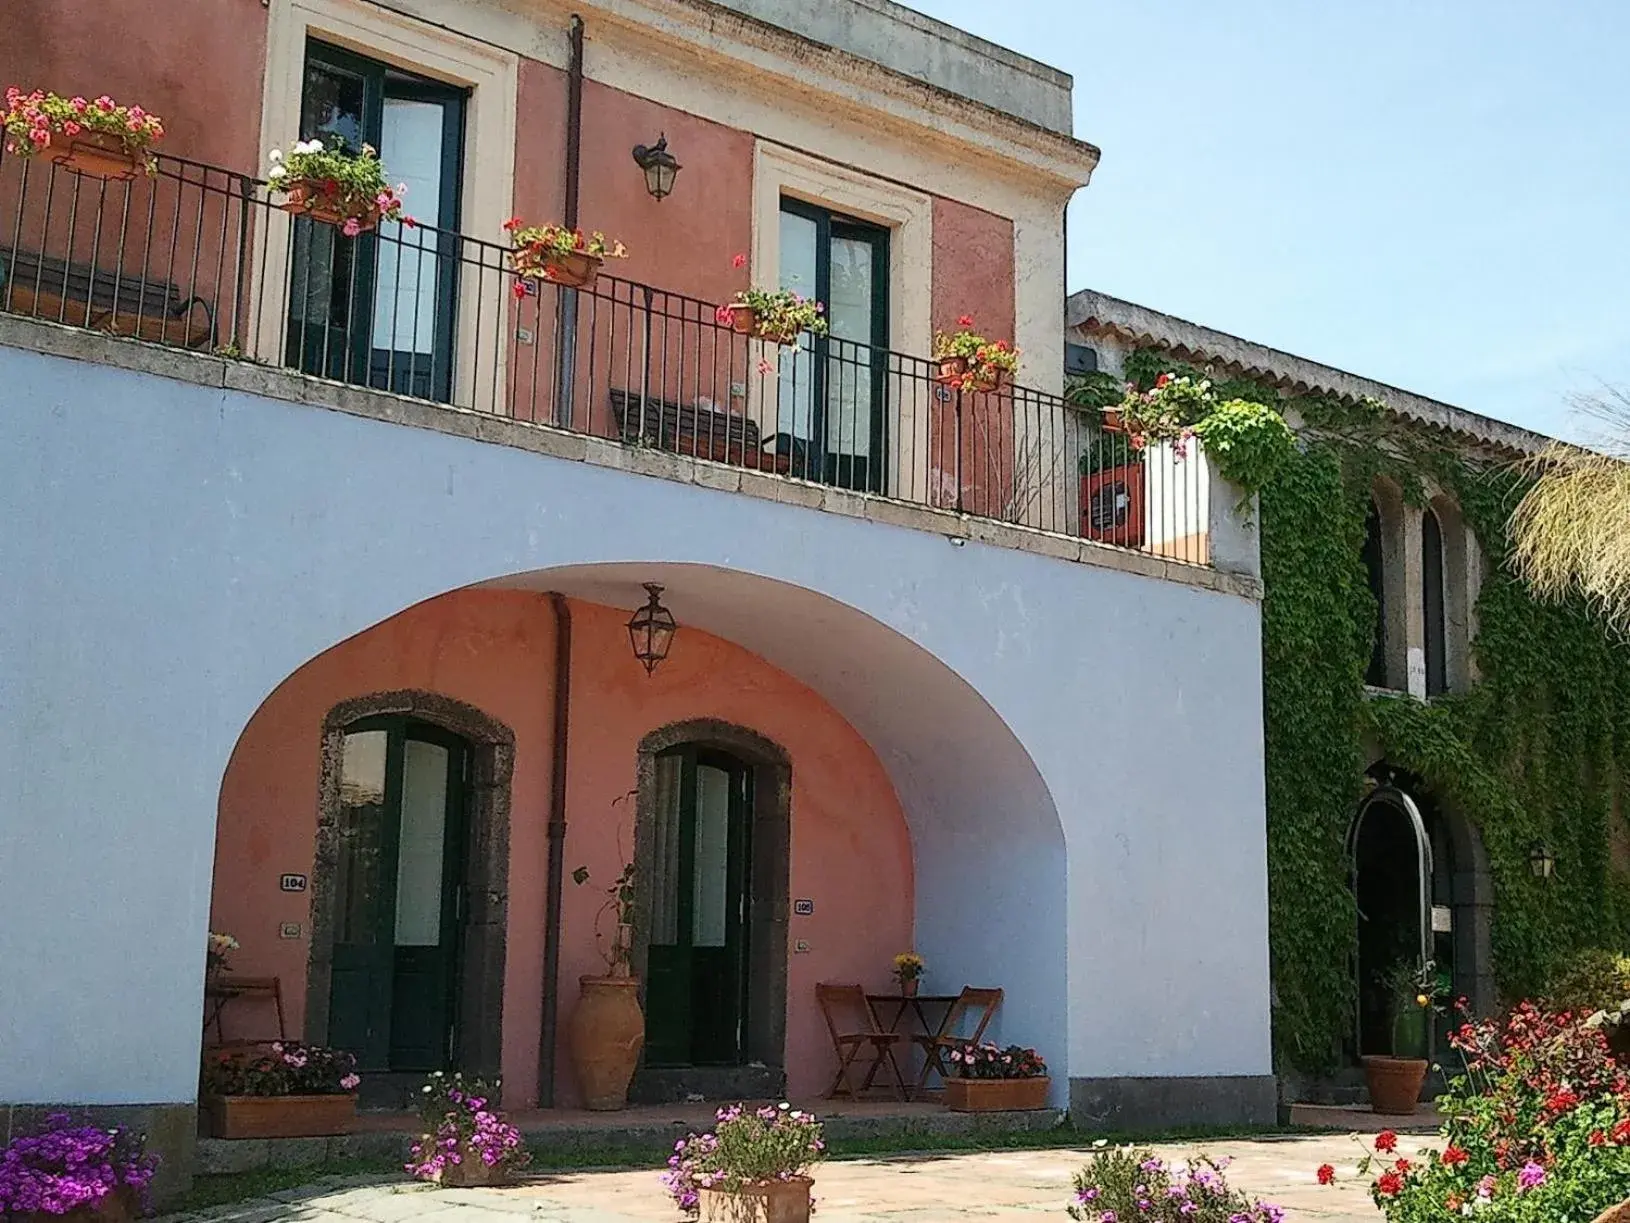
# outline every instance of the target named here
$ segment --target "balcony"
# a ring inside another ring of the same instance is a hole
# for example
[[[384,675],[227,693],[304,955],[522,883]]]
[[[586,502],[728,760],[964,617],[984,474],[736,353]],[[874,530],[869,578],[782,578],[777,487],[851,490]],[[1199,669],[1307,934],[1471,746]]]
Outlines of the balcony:
[[[715,318],[716,303],[603,273],[584,290],[520,281],[505,267],[508,247],[447,229],[389,224],[357,237],[282,210],[261,180],[170,155],[157,158],[154,174],[127,182],[89,177],[42,159],[0,155],[0,309],[13,314],[302,373],[316,379],[498,417],[528,426],[802,485],[815,493],[783,498],[821,505],[823,489],[940,512],[931,522],[992,522],[1061,541],[1040,550],[1092,560],[1140,552],[1164,564],[1201,568],[1215,560],[1211,477],[1203,458],[1132,452],[1064,397],[1025,387],[982,393],[951,390],[930,360],[832,336],[781,346],[738,334]]]

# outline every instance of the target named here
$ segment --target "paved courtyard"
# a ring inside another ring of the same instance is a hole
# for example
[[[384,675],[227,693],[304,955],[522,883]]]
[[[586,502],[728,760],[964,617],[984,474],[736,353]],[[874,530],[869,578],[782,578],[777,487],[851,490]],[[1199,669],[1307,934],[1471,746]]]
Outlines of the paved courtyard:
[[[396,1223],[431,1216],[435,1223],[513,1223],[518,1215],[538,1223],[678,1223],[681,1217],[662,1192],[655,1171],[545,1174],[508,1189],[440,1190],[404,1182],[335,1181],[172,1220],[208,1219],[218,1223]],[[1078,1149],[908,1156],[831,1162],[817,1169],[818,1223],[932,1223],[937,1220],[990,1220],[1063,1218],[1073,1172],[1086,1158]],[[1376,1223],[1380,1218],[1353,1172],[1359,1149],[1349,1137],[1321,1135],[1159,1146],[1162,1155],[1179,1158],[1201,1151],[1233,1158],[1229,1179],[1242,1189],[1285,1207],[1287,1220],[1318,1220],[1327,1223]],[[1345,1182],[1329,1188],[1316,1185],[1314,1170],[1325,1161],[1336,1165]],[[1413,1154],[1425,1140],[1404,1138],[1400,1150]]]

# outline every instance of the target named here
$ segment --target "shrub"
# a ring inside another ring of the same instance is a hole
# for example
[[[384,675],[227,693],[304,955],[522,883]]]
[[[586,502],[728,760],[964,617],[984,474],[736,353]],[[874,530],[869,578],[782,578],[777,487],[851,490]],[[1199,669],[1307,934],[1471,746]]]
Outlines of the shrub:
[[[109,1130],[72,1126],[66,1114],[51,1114],[45,1133],[14,1138],[0,1153],[0,1217],[31,1214],[64,1215],[82,1208],[94,1208],[108,1195],[120,1190],[129,1190],[145,1210],[149,1187],[158,1161],[144,1153],[142,1138],[122,1128]]]
[[[699,1209],[701,1188],[737,1192],[746,1186],[791,1180],[807,1173],[825,1154],[820,1123],[814,1115],[791,1109],[785,1101],[778,1106],[764,1106],[752,1111],[739,1104],[719,1110],[714,1131],[699,1136],[692,1133],[677,1143],[662,1179],[665,1187],[682,1210],[693,1213]]]
[[[466,1082],[461,1074],[433,1073],[420,1091],[420,1114],[425,1133],[413,1146],[405,1171],[422,1180],[439,1180],[446,1166],[461,1164],[466,1157],[478,1159],[487,1167],[515,1171],[531,1162],[518,1129],[507,1121],[494,1104],[499,1094],[500,1083],[474,1079]]]
[[[1555,976],[1546,1000],[1548,1006],[1586,1016],[1599,1012],[1617,1013],[1625,1001],[1630,999],[1630,957],[1607,949],[1593,948],[1577,952],[1563,962]]]
[[[346,1052],[292,1042],[275,1042],[263,1053],[222,1053],[206,1065],[206,1089],[215,1095],[274,1097],[278,1096],[344,1094],[355,1091],[360,1083],[353,1056]]]
[[[1228,1162],[1203,1156],[1172,1165],[1145,1149],[1118,1147],[1095,1151],[1074,1179],[1075,1199],[1067,1209],[1069,1217],[1087,1223],[1281,1223],[1285,1215],[1281,1207],[1254,1199],[1228,1186],[1224,1172]]]

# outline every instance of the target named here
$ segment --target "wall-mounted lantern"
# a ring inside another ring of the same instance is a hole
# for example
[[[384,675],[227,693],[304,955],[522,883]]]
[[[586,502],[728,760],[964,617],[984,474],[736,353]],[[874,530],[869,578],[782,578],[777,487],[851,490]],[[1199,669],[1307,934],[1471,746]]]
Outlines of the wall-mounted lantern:
[[[627,625],[634,655],[644,666],[649,676],[668,655],[677,626],[674,616],[661,602],[662,586],[655,583],[645,583],[644,588],[648,594],[648,603],[634,612]]]
[[[631,154],[644,173],[648,193],[659,201],[671,193],[677,172],[682,168],[668,149],[664,132],[654,146],[635,145]]]
[[[1554,874],[1556,863],[1556,857],[1545,842],[1541,841],[1535,843],[1531,850],[1529,861],[1534,876],[1541,879],[1550,879]]]

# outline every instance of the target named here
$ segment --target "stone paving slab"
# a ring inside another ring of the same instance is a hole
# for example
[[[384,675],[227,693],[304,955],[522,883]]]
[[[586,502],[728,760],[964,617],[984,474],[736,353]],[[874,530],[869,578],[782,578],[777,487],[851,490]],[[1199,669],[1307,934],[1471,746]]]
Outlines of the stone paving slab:
[[[399,1181],[338,1180],[197,1214],[170,1216],[169,1223],[398,1223],[428,1217],[435,1223],[621,1223],[679,1223],[681,1217],[661,1189],[655,1171],[547,1173],[506,1189],[441,1190]],[[1089,1155],[1085,1149],[911,1155],[830,1162],[816,1171],[820,1223],[923,1223],[1060,1219],[1071,1194],[1071,1177]],[[1237,1187],[1285,1207],[1287,1223],[1379,1223],[1380,1218],[1355,1170],[1362,1150],[1349,1136],[1320,1135],[1211,1141],[1204,1144],[1161,1144],[1156,1148],[1165,1158],[1182,1159],[1200,1152],[1233,1159],[1228,1178]],[[1314,1169],[1326,1162],[1336,1165],[1341,1182],[1332,1187],[1317,1186]],[[1414,1155],[1427,1141],[1421,1136],[1400,1139],[1400,1153]]]

